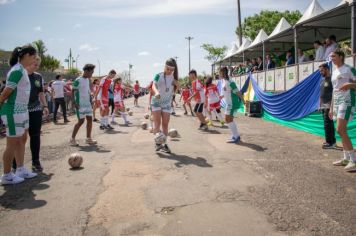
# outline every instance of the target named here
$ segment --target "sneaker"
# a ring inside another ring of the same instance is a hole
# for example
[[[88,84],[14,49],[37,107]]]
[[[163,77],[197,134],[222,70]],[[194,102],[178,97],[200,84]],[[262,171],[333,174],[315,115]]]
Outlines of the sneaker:
[[[101,125],[100,124],[100,128],[99,126],[100,130],[105,130],[107,128],[105,126]]]
[[[1,177],[1,181],[0,179],[1,185],[11,185],[20,183],[24,181],[24,178],[22,178],[18,176],[11,172],[5,175],[4,173]]]
[[[209,130],[208,125],[204,124],[201,128],[201,130],[206,131],[208,131]]]
[[[24,167],[19,167],[21,168],[17,168],[15,175],[21,178],[25,179],[29,179],[33,178],[37,176],[37,173],[32,172],[27,169]]]
[[[184,111],[184,115],[187,115],[189,113],[185,112]]]
[[[173,115],[176,115],[176,113],[174,112],[170,113]]]
[[[97,141],[92,139],[93,138],[87,138],[86,141],[86,143],[90,145],[93,145],[97,144]]]
[[[356,170],[356,163],[353,161],[349,161],[349,162],[344,169],[348,172],[355,172]]]
[[[349,160],[345,159],[341,159],[332,163],[334,164],[332,165],[337,166],[347,166],[349,162]]]
[[[112,126],[113,125],[117,125],[118,123],[115,121],[111,121]]]
[[[33,163],[32,166],[32,170],[36,172],[42,172],[43,170],[43,168],[40,163]]]
[[[75,139],[71,138],[69,143],[70,143],[71,146],[79,146],[79,144]]]
[[[159,151],[164,147],[160,144],[155,143],[155,151]]]
[[[241,139],[240,136],[238,137],[232,137],[225,142],[229,143],[238,143],[240,140]]]
[[[171,153],[171,151],[168,146],[169,145],[165,144],[163,145],[162,146],[162,151],[166,152],[167,153]]]
[[[67,119],[63,121],[65,122],[63,123],[69,123],[71,121]]]
[[[106,129],[111,130],[115,129],[111,126],[109,125],[108,125],[107,124]]]
[[[323,149],[334,149],[336,145],[336,144],[323,143],[322,148]]]

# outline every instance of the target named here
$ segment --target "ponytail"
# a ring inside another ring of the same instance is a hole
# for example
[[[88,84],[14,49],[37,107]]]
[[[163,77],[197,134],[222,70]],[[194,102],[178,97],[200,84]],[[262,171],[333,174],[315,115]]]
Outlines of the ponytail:
[[[227,67],[223,67],[219,69],[221,70],[219,71],[223,74],[223,78],[226,80],[229,80],[229,76],[228,69]]]
[[[177,64],[175,59],[171,58],[166,61],[166,65],[170,67],[174,67],[175,68],[173,74],[174,80],[178,81],[178,69]],[[175,84],[174,87],[174,93],[176,93],[178,88]]]
[[[27,45],[20,47],[16,47],[13,51],[11,56],[10,59],[9,63],[11,67],[15,65],[27,54],[28,54],[31,56],[36,54],[36,49],[31,45]]]

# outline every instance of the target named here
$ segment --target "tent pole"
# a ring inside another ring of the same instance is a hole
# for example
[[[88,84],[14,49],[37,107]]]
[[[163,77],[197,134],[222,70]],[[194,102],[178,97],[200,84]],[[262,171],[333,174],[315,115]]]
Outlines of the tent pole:
[[[294,39],[295,55],[295,65],[297,65],[297,69],[296,74],[297,80],[299,83],[299,71],[298,56],[298,42],[297,27],[294,27]]]
[[[263,72],[261,73],[264,73],[264,86],[263,84],[264,89],[263,91],[267,90],[266,89],[266,73],[267,69],[265,61],[266,54],[265,53],[265,43],[263,40]]]
[[[352,46],[351,44],[352,50],[354,68],[356,65],[356,41],[355,43],[356,39],[356,0],[353,0],[351,3],[351,25],[352,31],[351,36],[351,40]]]

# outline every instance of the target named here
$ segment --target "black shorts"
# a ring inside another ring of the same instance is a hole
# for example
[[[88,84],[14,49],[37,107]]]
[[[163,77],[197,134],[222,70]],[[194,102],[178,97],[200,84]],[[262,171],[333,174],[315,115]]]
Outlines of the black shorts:
[[[109,106],[114,107],[114,100],[110,98],[109,101]]]
[[[197,103],[194,108],[194,112],[197,113],[202,113],[203,112],[204,104],[205,103]]]
[[[134,98],[137,99],[139,98],[139,94],[134,94]]]

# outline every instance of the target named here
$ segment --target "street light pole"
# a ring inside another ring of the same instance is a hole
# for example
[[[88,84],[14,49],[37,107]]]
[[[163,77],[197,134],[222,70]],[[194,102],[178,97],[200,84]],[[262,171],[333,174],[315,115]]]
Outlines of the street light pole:
[[[189,50],[189,72],[191,69],[191,52],[190,41],[194,39],[193,37],[189,36],[185,38],[188,40],[189,48],[188,46]]]
[[[100,61],[101,60],[97,59],[99,72],[99,78],[100,76],[100,68],[101,70],[100,65]]]
[[[78,69],[78,59],[80,55],[78,54],[75,61],[76,63],[76,69]]]
[[[241,46],[242,42],[242,33],[241,18],[241,13],[240,0],[237,0],[238,16],[238,25],[239,29],[240,29],[238,33],[239,39],[239,47]]]

